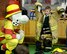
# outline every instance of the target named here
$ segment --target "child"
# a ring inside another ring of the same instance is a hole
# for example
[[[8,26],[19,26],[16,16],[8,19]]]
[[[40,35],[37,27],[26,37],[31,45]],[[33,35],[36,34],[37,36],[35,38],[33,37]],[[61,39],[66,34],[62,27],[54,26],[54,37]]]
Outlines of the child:
[[[52,48],[52,38],[56,38],[57,34],[57,23],[55,19],[54,18],[53,14],[51,12],[51,8],[48,6],[44,8],[46,9],[40,12],[38,10],[36,7],[39,6],[41,6],[41,4],[37,2],[35,5],[35,7],[36,5],[35,10],[37,21],[37,37],[41,38],[38,40],[37,38],[36,45],[36,49],[37,51],[39,47],[39,50],[41,50],[40,46],[41,48],[41,44],[45,50],[51,50]],[[42,43],[43,41],[43,45],[40,40],[42,39],[43,40]],[[39,31],[39,29],[40,29],[40,30]]]
[[[29,52],[26,46],[20,45],[18,45],[15,50],[14,54],[29,54]]]
[[[42,20],[43,20],[43,24],[42,28],[41,33],[40,35],[47,34],[51,34],[51,32],[49,22],[49,18],[51,14],[51,9],[48,5],[46,8],[45,6],[44,15],[44,16]]]
[[[43,20],[43,24],[42,29],[40,35],[42,40],[42,35],[44,37],[43,40],[43,44],[45,51],[47,49],[51,49],[52,45],[52,35],[50,26],[49,21],[49,19],[51,15],[51,9],[49,6],[45,7],[44,14],[44,18],[41,20]]]

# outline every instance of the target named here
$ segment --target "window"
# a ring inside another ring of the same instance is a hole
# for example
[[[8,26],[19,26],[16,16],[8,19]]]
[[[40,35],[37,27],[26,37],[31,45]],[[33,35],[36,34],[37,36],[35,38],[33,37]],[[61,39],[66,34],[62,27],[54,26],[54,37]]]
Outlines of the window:
[[[51,0],[45,0],[45,2],[43,3],[47,4],[51,4]]]
[[[38,0],[31,0],[31,4],[36,4],[34,3]]]
[[[26,5],[27,3],[28,5],[28,0],[24,0]]]

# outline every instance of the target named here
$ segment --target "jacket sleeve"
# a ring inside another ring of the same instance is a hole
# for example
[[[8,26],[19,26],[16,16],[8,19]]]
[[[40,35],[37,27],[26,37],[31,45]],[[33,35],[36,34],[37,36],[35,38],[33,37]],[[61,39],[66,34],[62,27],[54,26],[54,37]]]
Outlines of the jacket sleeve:
[[[8,39],[15,39],[16,38],[16,34],[14,33],[13,26],[11,21],[7,20],[4,25],[4,30],[5,38]]]
[[[50,24],[52,33],[52,36],[57,36],[58,35],[57,30],[58,32],[58,25],[56,20],[53,15],[50,20]]]
[[[50,21],[50,23],[52,34],[53,39],[52,40],[52,44],[56,44],[58,41],[58,27],[57,20],[56,19],[52,17]]]
[[[36,38],[36,40],[39,40],[41,30],[43,19],[43,14],[37,10],[37,6],[35,4],[35,14],[37,22],[36,35],[37,33]]]

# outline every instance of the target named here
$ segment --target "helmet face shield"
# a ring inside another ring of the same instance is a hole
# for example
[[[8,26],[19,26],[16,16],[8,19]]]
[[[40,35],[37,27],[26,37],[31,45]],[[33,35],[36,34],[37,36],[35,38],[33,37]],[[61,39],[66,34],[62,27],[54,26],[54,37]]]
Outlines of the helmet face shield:
[[[39,12],[41,12],[42,8],[43,7],[39,5],[37,6],[36,7]]]
[[[61,18],[67,18],[67,13],[63,12],[62,14],[61,12]]]

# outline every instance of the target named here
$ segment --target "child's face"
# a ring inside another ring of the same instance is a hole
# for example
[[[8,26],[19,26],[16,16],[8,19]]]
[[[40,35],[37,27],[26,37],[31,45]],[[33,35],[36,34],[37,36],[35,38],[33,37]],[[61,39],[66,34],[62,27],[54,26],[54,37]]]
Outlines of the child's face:
[[[47,9],[44,11],[46,15],[49,15],[50,13],[50,9]]]

